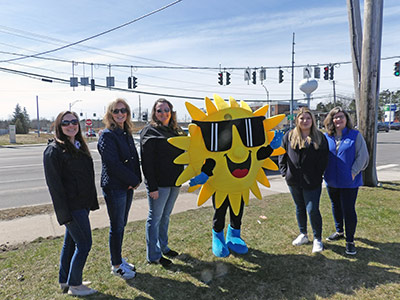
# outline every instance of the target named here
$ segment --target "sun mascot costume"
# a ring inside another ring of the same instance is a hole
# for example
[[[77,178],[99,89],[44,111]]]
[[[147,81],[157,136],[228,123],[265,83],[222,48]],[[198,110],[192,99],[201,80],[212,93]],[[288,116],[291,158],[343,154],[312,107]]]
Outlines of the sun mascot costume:
[[[169,138],[168,142],[178,148],[186,151],[175,159],[173,163],[188,165],[178,178],[175,184],[178,186],[189,180],[189,193],[201,187],[198,197],[198,207],[204,203],[212,196],[214,211],[212,237],[212,251],[216,257],[227,257],[231,251],[240,254],[246,254],[248,249],[246,244],[240,235],[240,230],[244,204],[248,205],[250,189],[258,199],[262,198],[257,182],[269,188],[270,184],[263,169],[278,170],[278,166],[268,157],[282,154],[286,151],[280,147],[283,134],[281,131],[270,131],[286,116],[280,115],[269,118],[265,118],[268,109],[268,105],[262,107],[253,113],[248,104],[241,100],[240,105],[231,96],[228,103],[218,95],[214,95],[214,104],[209,98],[205,98],[206,113],[190,103],[186,102],[186,107],[192,118],[192,122],[189,126],[189,136]],[[224,235],[225,217],[228,207],[230,211],[230,222],[225,239]]]

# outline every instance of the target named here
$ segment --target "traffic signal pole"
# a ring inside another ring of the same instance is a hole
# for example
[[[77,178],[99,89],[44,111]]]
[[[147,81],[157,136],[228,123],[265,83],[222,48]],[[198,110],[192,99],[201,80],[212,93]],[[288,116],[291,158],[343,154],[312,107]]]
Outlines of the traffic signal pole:
[[[290,122],[290,128],[293,128],[293,121],[294,117],[293,115],[294,97],[294,60],[295,50],[294,52],[295,38],[295,33],[293,32],[292,51],[292,64],[291,83],[291,94],[290,109],[290,113],[291,117]]]

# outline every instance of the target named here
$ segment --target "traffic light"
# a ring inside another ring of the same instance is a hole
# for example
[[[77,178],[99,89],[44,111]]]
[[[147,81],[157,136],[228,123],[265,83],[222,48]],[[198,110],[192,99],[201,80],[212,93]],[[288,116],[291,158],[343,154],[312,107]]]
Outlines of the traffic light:
[[[218,74],[218,83],[221,85],[223,85],[223,74],[224,73],[220,72]]]
[[[95,79],[91,79],[90,83],[91,85],[91,91],[95,91]]]
[[[314,70],[314,78],[318,78],[319,80],[320,76],[320,68],[319,67],[315,67]]]
[[[334,79],[334,65],[330,66],[330,68],[329,79],[332,80]]]
[[[142,115],[142,121],[148,121],[148,116],[147,112],[143,112]]]
[[[394,68],[394,75],[396,76],[400,76],[400,61],[396,62],[395,61]]]
[[[328,80],[329,78],[329,67],[327,66],[325,67],[324,68],[324,80]]]
[[[230,75],[232,75],[228,72],[226,72],[226,85],[229,85],[230,83]]]
[[[137,86],[137,78],[133,76],[132,77],[132,87],[134,90]]]
[[[257,76],[256,71],[253,71],[252,74],[252,83],[255,84],[256,84],[256,78]]]
[[[284,80],[283,70],[279,69],[279,83],[282,83]]]
[[[128,89],[132,89],[132,77],[128,77]]]

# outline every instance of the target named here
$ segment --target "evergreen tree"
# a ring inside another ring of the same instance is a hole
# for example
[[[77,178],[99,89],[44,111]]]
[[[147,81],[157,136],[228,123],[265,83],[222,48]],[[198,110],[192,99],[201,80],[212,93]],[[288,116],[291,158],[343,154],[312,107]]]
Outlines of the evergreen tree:
[[[25,134],[29,132],[29,127],[30,121],[29,116],[24,106],[23,111],[18,103],[17,104],[14,111],[12,121],[11,119],[11,124],[17,125],[16,126],[16,133],[19,134]]]

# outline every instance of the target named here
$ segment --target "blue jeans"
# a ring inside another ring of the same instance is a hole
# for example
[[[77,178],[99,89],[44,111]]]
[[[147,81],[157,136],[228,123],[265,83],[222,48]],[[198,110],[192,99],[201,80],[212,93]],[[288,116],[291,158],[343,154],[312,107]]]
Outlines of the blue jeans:
[[[114,266],[122,264],[122,255],[121,257],[123,239],[124,235],[124,229],[127,223],[130,208],[132,203],[133,195],[133,189],[125,190],[114,189],[116,190],[103,189],[103,193],[105,200],[110,221],[109,242],[110,253],[111,259],[111,264]]]
[[[69,224],[65,224],[66,228],[63,247],[62,248],[60,258],[59,283],[66,283],[71,286],[78,286],[82,284],[82,272],[88,255],[92,245],[92,240],[90,223],[89,218],[89,209],[73,210],[71,213],[73,219]]]
[[[356,201],[358,192],[358,188],[334,188],[328,186],[327,189],[332,205],[332,211],[335,223],[336,231],[339,232],[344,232],[343,228],[345,222],[346,235],[346,242],[353,242],[357,224],[357,216],[355,208]]]
[[[168,247],[168,230],[170,215],[172,211],[180,190],[180,187],[159,187],[158,190],[159,194],[159,198],[155,200],[149,196],[149,191],[148,193],[149,213],[146,224],[147,261],[154,262],[161,258],[162,253],[166,253],[170,250]]]
[[[320,240],[322,235],[322,218],[320,213],[319,206],[321,191],[321,186],[315,189],[309,190],[296,186],[288,186],[295,204],[296,208],[296,216],[300,233],[307,234],[307,213],[308,213],[311,225],[313,232],[314,239]]]

